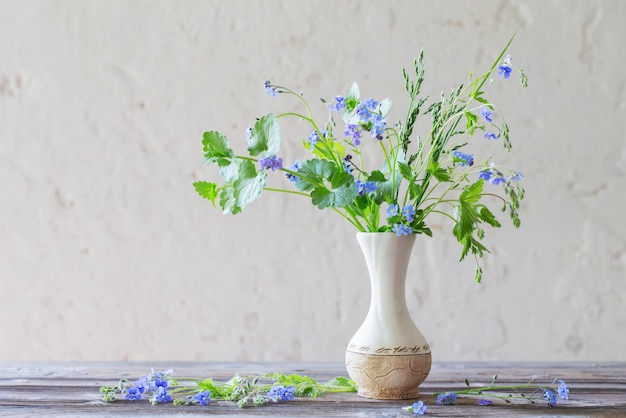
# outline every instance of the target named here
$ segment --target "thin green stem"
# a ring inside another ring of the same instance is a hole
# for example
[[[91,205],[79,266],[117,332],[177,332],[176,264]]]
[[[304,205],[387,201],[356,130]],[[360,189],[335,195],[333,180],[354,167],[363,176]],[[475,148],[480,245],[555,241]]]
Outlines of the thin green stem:
[[[351,208],[347,207],[344,207],[346,214],[341,213],[338,209],[333,207],[333,211],[334,210],[339,213],[346,219],[350,222],[361,232],[366,232],[366,228],[364,228],[360,222],[359,223],[358,217]]]
[[[293,190],[281,189],[266,187],[263,189],[269,191],[274,192],[285,193],[309,197],[309,194],[302,192]]]
[[[301,118],[309,122],[317,133],[319,138],[319,142],[321,142],[325,148],[329,155],[331,155],[337,165],[341,167],[341,161],[337,157],[333,151],[328,145],[325,138],[322,134],[320,129],[313,118],[313,114],[307,101],[301,95],[290,89],[282,86],[274,86],[280,89],[287,93],[291,94],[295,96],[302,102],[306,109],[309,116],[308,117],[298,113],[293,112],[289,112],[283,113],[277,116],[279,118],[285,116],[293,116]]]
[[[288,116],[292,116],[300,118],[309,122],[313,123],[313,121],[311,118],[295,112],[284,112],[286,113],[282,113],[276,116],[276,118],[280,118]]]
[[[434,210],[434,209],[429,212],[434,213],[438,213],[447,217],[453,221],[453,222],[457,222],[456,221],[453,216],[452,216],[446,212],[438,210]]]

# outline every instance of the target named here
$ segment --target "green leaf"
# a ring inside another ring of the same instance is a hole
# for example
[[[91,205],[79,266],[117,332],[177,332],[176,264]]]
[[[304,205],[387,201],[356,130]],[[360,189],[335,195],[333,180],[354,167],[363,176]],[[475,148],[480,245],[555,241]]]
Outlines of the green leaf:
[[[237,206],[233,188],[232,185],[227,185],[222,188],[219,196],[220,198],[220,206],[222,209],[223,214],[236,214],[241,212],[241,207]]]
[[[260,118],[255,124],[252,130],[248,146],[248,151],[251,156],[257,156],[262,153],[267,157],[275,155],[279,152],[282,140],[281,137],[280,127],[276,118],[273,114],[269,114]]]
[[[475,205],[479,200],[481,196],[484,181],[481,179],[476,182],[463,188],[463,191],[459,197],[459,204],[454,209],[453,216],[456,221],[456,223],[453,229],[453,233],[461,243],[465,243],[468,236],[471,237],[475,227],[477,214],[475,216]]]
[[[353,102],[355,105],[351,108],[348,110],[353,110],[354,106],[358,103],[360,99],[360,90],[358,85],[355,81],[353,83],[348,90],[346,96],[346,101]]]
[[[464,241],[467,236],[471,236],[474,228],[474,222],[473,212],[470,207],[465,206],[461,204],[454,207],[453,216],[456,222],[453,228],[453,233],[459,242],[464,243]]]
[[[466,127],[468,128],[476,124],[478,120],[478,116],[473,113],[465,110],[464,115],[466,119]]]
[[[328,138],[320,140],[315,144],[312,151],[315,156],[321,159],[333,160],[333,156],[339,155],[342,159],[346,154],[345,146],[341,143],[333,139]],[[308,149],[309,140],[303,142]]]
[[[390,202],[395,200],[403,177],[400,167],[404,160],[405,156],[404,152],[398,149],[395,161],[395,166],[393,170],[390,170],[387,163],[384,164],[381,170],[373,171],[367,179],[367,181],[371,181],[375,183],[376,189],[373,195],[373,200],[379,205],[384,201]],[[389,174],[393,171],[393,175]]]
[[[298,171],[298,179],[296,183],[297,188],[302,191],[306,191],[311,190],[319,186],[324,186],[324,181],[329,181],[333,175],[337,170],[336,166],[329,160],[313,159],[311,160],[307,160],[302,163],[302,167]]]
[[[345,184],[338,188],[331,190],[323,186],[316,187],[311,193],[312,203],[320,209],[323,209],[327,207],[343,207],[349,205],[357,198],[358,194],[353,183],[349,184]]]
[[[466,128],[468,131],[468,135],[472,135],[478,123],[478,118],[475,114],[471,112],[465,111],[464,113],[466,120]]]
[[[382,203],[386,196],[390,200],[392,200],[394,195],[391,180],[386,178],[384,173],[380,171],[376,170],[371,173],[367,178],[367,182],[372,182],[375,184],[376,188],[372,195],[372,199],[378,204]],[[400,178],[399,172],[397,181],[395,185],[397,190],[400,181],[399,176]]]
[[[460,261],[462,261],[471,250],[472,253],[482,257],[484,252],[488,252],[487,248],[485,247],[471,235],[466,235],[461,242],[463,245],[462,255],[461,253]]]
[[[378,170],[375,170],[368,176],[367,181],[371,181],[374,182],[379,183],[387,181],[385,174]]]
[[[482,205],[477,205],[475,208],[475,213],[479,218],[493,227],[500,227],[501,225],[497,220],[493,214],[486,206]]]
[[[454,235],[463,246],[460,260],[463,260],[467,254],[471,251],[472,253],[482,257],[484,252],[489,252],[489,250],[476,239],[475,239],[473,235],[476,228],[476,219],[472,211],[473,207],[471,206],[458,205],[454,209],[454,216],[456,223],[451,231]]]
[[[350,388],[356,388],[356,385],[354,381],[346,377],[340,376],[338,376],[328,382],[328,385],[333,386],[343,387]]]
[[[484,91],[478,89],[478,80],[476,80],[473,85],[472,90],[469,96],[480,103],[487,105],[491,105],[488,100],[482,97],[484,93]]]
[[[368,208],[370,200],[369,199],[367,195],[360,195],[356,197],[354,201],[356,209],[357,209],[362,213]]]
[[[453,233],[458,240],[463,246],[461,257],[462,261],[469,252],[482,257],[484,252],[489,252],[487,248],[474,237],[475,232],[479,239],[484,237],[484,231],[477,226],[481,222],[485,222],[494,227],[499,227],[500,224],[492,213],[485,205],[477,204],[481,197],[484,182],[482,179],[464,188],[459,198],[459,204],[454,208],[453,217],[456,222],[453,228]],[[477,280],[480,280],[480,274],[477,272]]]
[[[218,192],[217,184],[204,181],[199,181],[193,183],[194,188],[199,195],[211,201],[215,208],[215,199],[217,198]]]
[[[463,191],[460,196],[459,200],[462,205],[466,205],[478,202],[481,196],[483,190],[484,180],[480,179],[474,183],[463,188]]]
[[[430,174],[434,177],[441,182],[450,182],[451,180],[449,171],[443,168],[434,160],[430,160],[429,165],[426,172]]]
[[[398,167],[402,177],[410,181],[414,181],[414,171],[412,167],[408,164],[402,163],[398,163]]]
[[[198,388],[202,391],[207,391],[207,390],[211,392],[211,397],[214,399],[222,399],[229,394],[224,391],[223,389],[216,385],[213,380],[209,378],[197,383]]]
[[[255,166],[251,161],[246,160],[241,163],[239,175],[238,179],[233,183],[234,195],[236,201],[236,205],[242,209],[260,196],[264,188],[267,175],[265,171],[261,170],[257,173]]]
[[[203,138],[204,164],[215,162],[219,164],[226,164],[230,158],[232,158],[235,154],[229,147],[227,138],[222,134],[216,131],[204,132]]]
[[[355,82],[351,86],[346,95],[346,107],[342,116],[343,122],[346,124],[351,117],[354,110],[359,102],[360,96],[359,85]]]
[[[489,101],[480,96],[475,96],[474,99],[479,102],[486,105],[490,105]]]
[[[328,207],[343,207],[352,204],[358,195],[355,185],[353,176],[346,172],[337,170],[334,164],[329,161],[323,160],[310,160],[302,164],[302,168],[299,170],[299,174],[304,172],[305,179],[296,183],[296,186],[302,190],[308,190],[313,189],[311,193],[312,203],[320,209]],[[325,181],[330,182],[330,189],[325,185]],[[313,182],[308,180],[313,178]]]
[[[421,193],[422,189],[422,187],[418,184],[414,183],[410,183],[409,186],[409,199],[412,200],[416,198]]]
[[[430,228],[426,225],[424,221],[418,221],[420,222],[415,222],[411,224],[411,226],[414,232],[424,234],[430,237],[432,237],[432,232]]]
[[[225,181],[231,183],[235,181],[238,177],[239,173],[239,169],[241,160],[236,158],[231,158],[233,159],[222,161],[220,164],[219,170],[219,174],[223,177]]]
[[[346,171],[337,171],[332,175],[331,179],[331,188],[336,189],[341,187],[347,184],[351,184],[354,188],[354,177]]]

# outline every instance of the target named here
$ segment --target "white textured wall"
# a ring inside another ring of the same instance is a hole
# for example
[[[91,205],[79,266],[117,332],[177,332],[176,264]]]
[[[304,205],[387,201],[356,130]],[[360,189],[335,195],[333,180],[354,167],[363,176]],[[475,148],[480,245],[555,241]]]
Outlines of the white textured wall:
[[[530,87],[498,94],[511,128],[515,151],[504,160],[525,173],[527,193],[520,231],[508,226],[488,235],[493,254],[486,259],[484,284],[473,284],[473,263],[457,263],[459,249],[445,224],[433,240],[419,238],[410,267],[407,296],[414,319],[431,343],[434,360],[626,360],[625,208],[626,144],[624,140],[626,1],[314,1],[0,0],[0,332],[0,360],[342,360],[347,342],[364,317],[369,301],[367,273],[350,225],[330,212],[320,212],[303,199],[267,194],[242,215],[224,217],[193,192],[192,181],[211,178],[213,170],[202,166],[201,138],[204,130],[219,129],[237,143],[254,117],[291,106],[291,100],[266,96],[261,86],[265,78],[303,91],[312,99],[343,93],[351,81],[359,81],[364,96],[391,97],[399,108],[406,102],[399,68],[410,65],[422,46],[427,56],[427,90],[449,90],[471,70],[485,69],[520,21],[524,22],[510,54],[530,75]],[[286,147],[286,161],[297,155]]]

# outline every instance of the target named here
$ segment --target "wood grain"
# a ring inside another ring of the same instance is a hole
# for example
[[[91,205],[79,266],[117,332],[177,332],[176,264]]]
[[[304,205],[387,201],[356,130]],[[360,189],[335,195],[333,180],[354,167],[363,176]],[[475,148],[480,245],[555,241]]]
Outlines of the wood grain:
[[[207,407],[197,406],[152,405],[148,402],[121,401],[109,404],[100,401],[99,386],[114,385],[123,377],[133,380],[149,372],[152,367],[156,370],[173,369],[176,376],[212,377],[219,380],[228,379],[236,372],[243,375],[278,371],[305,374],[324,382],[338,376],[347,376],[342,363],[192,363],[188,362],[130,363],[107,363],[83,362],[78,363],[0,363],[0,416],[26,417],[45,416],[73,416],[106,417],[115,416],[144,417],[161,415],[176,416],[278,416],[293,417],[306,416],[329,417],[382,417],[411,416],[400,408],[410,405],[412,401],[379,401],[361,398],[354,394],[328,394],[316,399],[298,399],[294,402],[277,403],[258,408],[239,409],[233,402],[215,402]],[[428,404],[428,416],[478,416],[482,417],[525,416],[581,416],[626,417],[626,363],[433,363],[431,374],[421,386],[420,399]],[[528,404],[479,406],[472,400],[460,398],[456,406],[437,406],[433,393],[464,388],[465,379],[476,385],[489,383],[496,373],[500,383],[525,383],[534,377],[539,383],[550,383],[556,378],[565,380],[570,388],[570,401],[560,401],[556,408],[550,408],[543,402]]]

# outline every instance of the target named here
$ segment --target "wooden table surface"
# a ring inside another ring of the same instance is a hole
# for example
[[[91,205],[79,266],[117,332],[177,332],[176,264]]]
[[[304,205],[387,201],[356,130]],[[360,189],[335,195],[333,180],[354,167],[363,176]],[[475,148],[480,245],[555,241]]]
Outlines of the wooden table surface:
[[[401,408],[411,405],[413,401],[379,401],[360,398],[355,393],[327,394],[315,399],[299,398],[290,402],[271,403],[261,407],[238,408],[235,403],[223,401],[213,402],[208,406],[177,406],[170,404],[151,405],[148,401],[117,401],[113,403],[102,402],[99,388],[104,385],[116,385],[121,377],[134,380],[150,372],[151,367],[157,370],[174,369],[174,376],[193,376],[227,381],[236,373],[243,375],[276,372],[304,374],[323,382],[338,376],[347,376],[344,365],[340,363],[205,363],[175,362],[142,363],[138,362],[120,363],[77,362],[73,363],[0,363],[0,416],[74,416],[103,417],[108,416],[145,417],[158,415],[179,416],[290,416],[347,417],[392,417],[413,416]],[[428,405],[427,416],[479,416],[483,417],[534,416],[577,416],[626,417],[626,363],[434,363],[428,379],[422,384],[420,399]],[[570,400],[560,400],[555,408],[550,408],[541,400],[534,404],[497,404],[489,406],[478,406],[474,400],[459,398],[457,405],[437,405],[433,393],[464,389],[466,377],[473,384],[488,384],[497,373],[499,383],[524,384],[534,377],[538,383],[550,383],[555,379],[562,379],[570,386]]]

